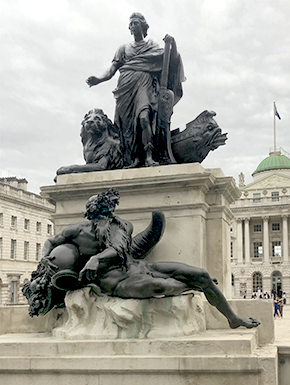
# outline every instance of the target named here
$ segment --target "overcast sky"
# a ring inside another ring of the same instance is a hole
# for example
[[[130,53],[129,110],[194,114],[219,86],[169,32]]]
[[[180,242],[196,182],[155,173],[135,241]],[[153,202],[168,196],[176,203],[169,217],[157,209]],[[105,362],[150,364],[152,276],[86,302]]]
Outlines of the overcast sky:
[[[174,36],[183,61],[187,80],[184,84],[184,96],[175,108],[171,128],[185,129],[185,125],[205,110],[213,110],[217,113],[216,120],[224,132],[228,133],[227,144],[212,152],[202,164],[204,168],[215,167],[222,168],[226,176],[233,176],[237,181],[239,172],[244,171],[246,183],[252,182],[251,174],[262,160],[268,156],[270,147],[274,145],[274,132],[273,101],[276,105],[282,120],[276,120],[277,144],[290,154],[290,0],[282,0],[107,0],[1,0],[1,63],[1,176],[15,176],[28,179],[28,189],[39,194],[40,186],[53,184],[54,172],[61,166],[72,164],[84,164],[80,139],[80,122],[87,111],[95,107],[102,108],[113,121],[114,115],[114,100],[112,91],[115,87],[118,74],[110,81],[89,89],[84,80],[91,75],[101,75],[109,66],[117,48],[132,39],[128,29],[129,16],[135,11],[143,13],[149,25],[148,36],[163,46],[163,36],[168,33]]]

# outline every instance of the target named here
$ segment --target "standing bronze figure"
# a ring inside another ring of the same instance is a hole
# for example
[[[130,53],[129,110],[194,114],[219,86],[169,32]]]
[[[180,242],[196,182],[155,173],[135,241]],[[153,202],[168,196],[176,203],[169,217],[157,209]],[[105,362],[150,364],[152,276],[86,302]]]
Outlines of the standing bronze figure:
[[[141,166],[153,166],[175,162],[170,149],[169,124],[172,108],[182,96],[182,88],[181,83],[185,80],[180,56],[177,51],[176,42],[172,36],[166,35],[164,40],[167,47],[166,52],[150,39],[146,40],[148,25],[143,15],[139,13],[133,13],[130,18],[129,29],[134,38],[133,42],[121,46],[115,54],[110,68],[100,77],[90,76],[86,82],[91,87],[97,85],[112,78],[119,69],[120,75],[117,86],[113,92],[116,100],[115,119],[115,124],[118,128],[121,144],[121,148],[124,158],[124,166],[129,168]],[[162,86],[171,91],[165,99],[160,90],[160,86],[162,69],[164,69]],[[162,110],[158,118],[158,110],[162,103],[162,99],[167,101],[167,105]],[[168,127],[161,127],[165,120]]]

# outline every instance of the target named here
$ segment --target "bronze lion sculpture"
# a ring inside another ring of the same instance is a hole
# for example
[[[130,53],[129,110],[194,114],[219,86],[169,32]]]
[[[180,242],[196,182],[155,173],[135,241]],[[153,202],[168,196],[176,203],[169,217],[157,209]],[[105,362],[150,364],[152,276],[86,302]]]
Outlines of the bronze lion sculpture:
[[[120,149],[120,141],[114,125],[104,112],[100,109],[92,109],[83,118],[80,136],[83,146],[83,154],[86,164],[84,165],[77,165],[63,166],[57,170],[57,175],[72,173],[120,169],[123,165],[123,158]]]

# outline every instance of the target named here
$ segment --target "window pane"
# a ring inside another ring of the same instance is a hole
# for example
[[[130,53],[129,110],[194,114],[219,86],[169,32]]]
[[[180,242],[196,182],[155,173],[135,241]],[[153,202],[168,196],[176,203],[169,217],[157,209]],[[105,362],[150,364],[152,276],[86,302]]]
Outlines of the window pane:
[[[17,217],[15,216],[11,216],[11,227],[16,227],[17,225]]]
[[[28,260],[29,254],[29,242],[26,242],[25,240],[24,245],[24,260]]]
[[[16,304],[17,294],[17,282],[15,281],[11,281],[10,286],[10,304]]]
[[[272,231],[280,231],[280,223],[272,223]]]
[[[271,193],[272,199],[272,201],[279,201],[279,192],[273,192]]]
[[[257,258],[262,257],[263,253],[262,242],[254,242],[253,247],[254,245],[254,257]]]
[[[12,239],[11,240],[11,253],[10,257],[11,259],[15,259],[16,257],[16,240]]]
[[[29,219],[25,219],[24,222],[24,228],[25,230],[29,230],[30,223],[28,222],[30,222]]]
[[[41,222],[36,222],[36,232],[39,232],[40,234],[41,230]]]
[[[254,224],[254,232],[261,232],[262,230],[262,225],[260,224]]]
[[[261,193],[254,193],[253,196],[253,202],[256,203],[261,201]]]
[[[41,245],[40,243],[36,243],[36,260],[38,261],[40,259],[41,249]]]
[[[276,242],[272,242],[272,256],[275,257],[281,257],[282,253],[281,255],[281,242],[279,241],[274,241]]]

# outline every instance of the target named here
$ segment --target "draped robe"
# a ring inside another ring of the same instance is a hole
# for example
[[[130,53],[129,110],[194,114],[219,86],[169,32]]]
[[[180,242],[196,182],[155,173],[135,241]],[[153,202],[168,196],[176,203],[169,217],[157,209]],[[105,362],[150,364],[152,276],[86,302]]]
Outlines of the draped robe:
[[[154,136],[157,116],[160,82],[160,78],[162,67],[164,49],[159,47],[158,44],[149,39],[138,42],[134,42],[123,45],[118,49],[113,59],[119,69],[120,74],[116,88],[113,92],[116,100],[115,119],[115,123],[118,128],[121,141],[121,147],[124,158],[124,166],[130,166],[143,149],[141,145],[142,140],[141,129],[139,123],[139,119],[140,113],[144,110],[148,110],[153,134]],[[167,87],[173,91],[175,96],[174,105],[182,97],[182,89],[181,82],[184,81],[183,68],[180,56],[170,61],[168,83]]]

